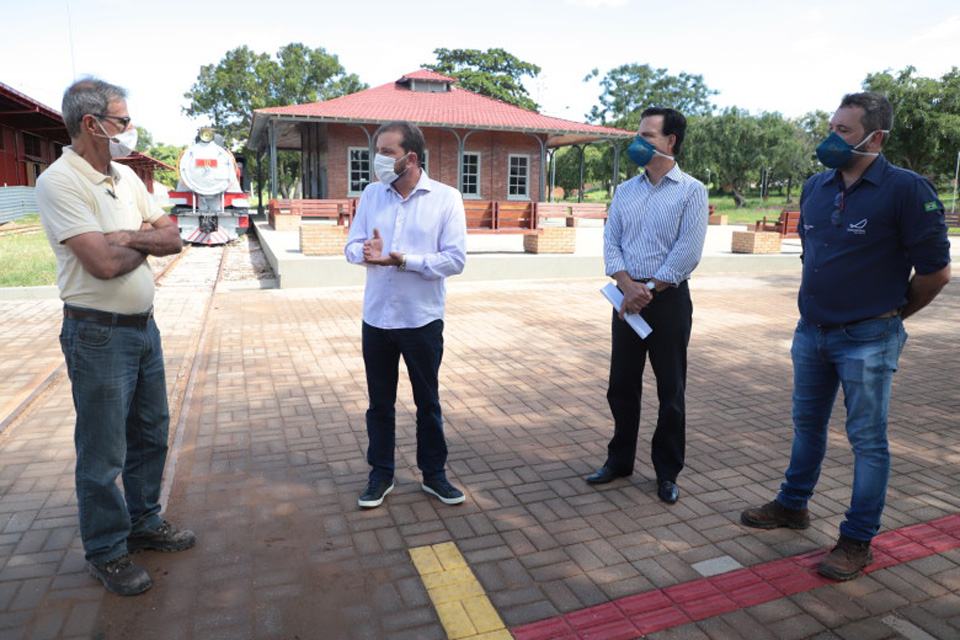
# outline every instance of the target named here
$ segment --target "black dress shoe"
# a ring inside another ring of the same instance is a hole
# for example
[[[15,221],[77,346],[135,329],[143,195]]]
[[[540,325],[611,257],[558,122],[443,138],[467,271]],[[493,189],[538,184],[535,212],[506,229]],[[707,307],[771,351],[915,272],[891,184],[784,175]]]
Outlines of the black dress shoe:
[[[661,500],[669,504],[673,504],[677,502],[679,494],[679,489],[676,483],[671,481],[661,481],[659,484],[657,494],[660,499]]]
[[[615,472],[606,466],[604,466],[596,472],[584,478],[587,483],[593,485],[605,484],[610,482],[617,478],[630,476],[630,473],[619,473]]]

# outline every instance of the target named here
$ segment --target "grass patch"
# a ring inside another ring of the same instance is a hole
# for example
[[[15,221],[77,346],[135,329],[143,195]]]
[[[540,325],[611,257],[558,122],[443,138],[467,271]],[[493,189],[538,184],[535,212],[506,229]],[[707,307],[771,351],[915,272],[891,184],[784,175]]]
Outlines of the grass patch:
[[[0,287],[19,287],[52,285],[56,284],[56,259],[43,231],[0,236]],[[27,224],[26,218],[18,221],[21,225]],[[5,230],[8,225],[4,225],[0,230]]]

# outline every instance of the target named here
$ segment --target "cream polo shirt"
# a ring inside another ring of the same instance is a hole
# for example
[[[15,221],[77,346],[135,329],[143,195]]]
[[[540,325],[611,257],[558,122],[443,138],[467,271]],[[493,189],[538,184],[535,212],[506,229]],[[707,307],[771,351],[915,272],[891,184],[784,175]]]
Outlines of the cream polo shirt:
[[[109,166],[111,175],[103,175],[67,146],[61,158],[52,164],[37,180],[36,198],[41,221],[57,260],[57,279],[61,298],[64,302],[77,307],[127,314],[142,313],[152,308],[155,288],[151,270],[145,262],[129,273],[107,280],[98,279],[85,270],[77,257],[63,242],[75,236],[90,232],[108,233],[119,230],[140,230],[142,222],[153,223],[165,214],[153,199],[140,179],[129,167],[113,162]]]

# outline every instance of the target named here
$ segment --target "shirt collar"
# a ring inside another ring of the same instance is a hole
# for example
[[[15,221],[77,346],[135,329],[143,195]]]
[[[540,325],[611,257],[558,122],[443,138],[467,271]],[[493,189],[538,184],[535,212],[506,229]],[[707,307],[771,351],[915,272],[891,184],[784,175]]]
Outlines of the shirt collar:
[[[108,180],[119,181],[119,175],[111,162],[109,166],[110,175],[105,175],[97,170],[85,159],[74,151],[70,145],[63,148],[63,156],[72,168],[96,186]]]
[[[678,183],[681,181],[682,172],[679,167],[678,163],[674,162],[673,167],[661,178],[661,182],[665,178]],[[645,170],[641,175],[641,180],[651,184]]]
[[[428,192],[432,190],[431,181],[425,170],[421,169],[421,176],[408,197],[409,198],[419,191],[426,191]],[[399,196],[401,196],[392,185],[389,185],[389,189]]]
[[[855,184],[865,181],[878,185],[882,183],[882,175],[886,169],[889,163],[881,153],[868,167]],[[825,185],[842,180],[839,169],[833,169],[828,172],[830,174],[824,182]]]

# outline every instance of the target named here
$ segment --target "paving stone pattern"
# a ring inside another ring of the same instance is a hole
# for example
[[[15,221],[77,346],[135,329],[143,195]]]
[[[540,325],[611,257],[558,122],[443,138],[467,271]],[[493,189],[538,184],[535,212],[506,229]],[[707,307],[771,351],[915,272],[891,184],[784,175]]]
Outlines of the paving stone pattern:
[[[796,315],[797,275],[701,275],[691,283],[696,311],[689,366],[687,467],[680,477],[681,501],[671,507],[656,500],[648,444],[656,409],[652,372],[648,370],[637,474],[597,489],[580,479],[601,464],[612,428],[605,397],[609,355],[609,304],[597,293],[603,279],[529,282],[450,283],[441,388],[450,453],[450,479],[468,494],[464,505],[449,507],[421,492],[415,460],[414,407],[406,379],[399,390],[396,488],[381,508],[362,512],[355,503],[366,482],[365,385],[360,340],[361,289],[230,291],[216,294],[186,415],[166,517],[199,533],[199,545],[185,553],[137,555],[156,580],[153,589],[131,600],[107,595],[83,570],[72,490],[72,411],[67,383],[59,385],[46,404],[0,440],[0,638],[446,638],[443,628],[407,550],[454,541],[508,629],[702,578],[693,565],[726,556],[746,567],[831,546],[849,498],[853,460],[842,431],[842,402],[838,406],[809,530],[755,532],[738,525],[741,509],[771,500],[781,480],[791,444],[789,346]],[[936,638],[960,637],[960,552],[951,550],[776,600],[654,633],[650,638],[897,638],[901,629],[916,628]],[[948,288],[932,307],[906,323],[910,336],[896,377],[890,425],[893,467],[885,514],[885,530],[960,513],[960,455],[957,341],[960,295]],[[205,299],[171,289],[157,297],[170,378],[192,363],[188,351],[201,324]],[[14,317],[22,303],[0,302],[0,320]],[[1,344],[3,357],[29,357]],[[622,637],[613,627],[592,637]]]

